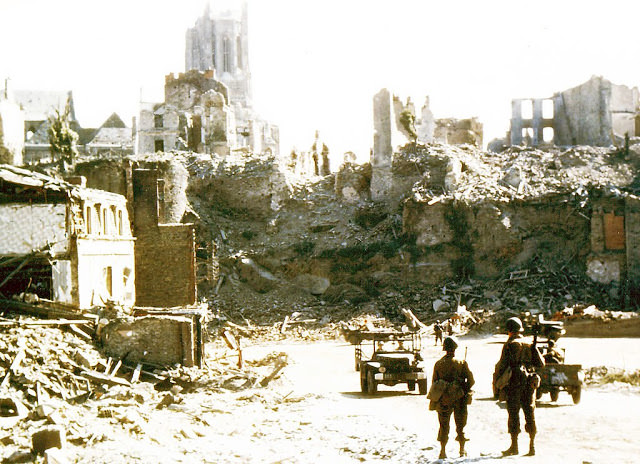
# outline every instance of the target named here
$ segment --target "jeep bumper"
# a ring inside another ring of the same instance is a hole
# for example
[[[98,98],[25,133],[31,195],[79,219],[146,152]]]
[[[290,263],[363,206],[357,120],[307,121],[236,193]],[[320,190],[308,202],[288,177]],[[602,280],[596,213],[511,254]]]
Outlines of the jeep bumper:
[[[387,372],[383,373],[377,373],[373,376],[375,380],[384,381],[402,381],[421,380],[427,378],[426,373],[422,372],[396,373],[390,373]]]

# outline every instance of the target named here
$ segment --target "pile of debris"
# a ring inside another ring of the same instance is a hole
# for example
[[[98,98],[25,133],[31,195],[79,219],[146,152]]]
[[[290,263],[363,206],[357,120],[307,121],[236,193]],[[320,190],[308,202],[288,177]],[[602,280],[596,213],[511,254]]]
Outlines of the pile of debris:
[[[450,197],[470,203],[485,201],[504,202],[561,193],[575,193],[585,196],[589,188],[602,188],[631,186],[636,176],[636,171],[619,149],[584,146],[577,146],[566,149],[554,147],[546,150],[524,147],[512,147],[500,153],[486,153],[469,146],[454,146],[434,144],[426,146],[409,145],[403,148],[403,155],[408,161],[433,157],[446,158],[450,166],[448,171],[447,194],[430,189],[430,177],[414,185],[413,194],[419,201],[437,201],[441,197]]]
[[[147,366],[128,366],[120,360],[105,358],[89,339],[68,328],[87,321],[49,320],[22,317],[14,318],[3,317],[0,321],[0,440],[4,447],[4,457],[11,462],[22,462],[34,454],[41,454],[50,448],[62,448],[65,442],[85,446],[110,436],[109,427],[122,427],[136,435],[143,433],[145,423],[149,422],[154,410],[172,408],[185,402],[188,394],[199,392],[214,393],[227,393],[266,387],[279,376],[288,361],[286,355],[276,354],[238,368],[229,358],[206,359],[206,367],[201,369],[176,366],[164,368]],[[103,423],[94,419],[106,419]]]

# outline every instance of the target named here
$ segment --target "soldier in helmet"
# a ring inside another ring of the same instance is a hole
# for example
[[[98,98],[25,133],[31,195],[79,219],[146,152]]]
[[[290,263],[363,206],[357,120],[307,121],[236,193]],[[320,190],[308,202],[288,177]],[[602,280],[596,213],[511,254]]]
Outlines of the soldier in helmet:
[[[450,419],[453,412],[456,427],[457,438],[460,448],[460,456],[466,455],[464,430],[467,420],[467,399],[470,394],[470,390],[474,383],[474,379],[466,360],[461,360],[454,358],[458,343],[453,337],[447,336],[443,342],[443,349],[446,353],[434,366],[432,382],[432,388],[429,394],[431,401],[430,409],[435,409],[438,413],[439,425],[438,440],[441,444],[440,459],[446,458],[446,447],[450,426]]]
[[[439,341],[442,343],[443,337],[443,329],[439,320],[438,319],[434,325],[435,340],[435,344],[437,347]]]
[[[503,347],[501,357],[496,367],[498,383],[501,388],[500,396],[506,399],[508,414],[508,431],[511,436],[511,446],[502,453],[506,456],[518,454],[518,435],[520,431],[520,421],[519,410],[523,410],[525,421],[525,431],[529,434],[530,442],[528,456],[535,455],[534,439],[536,434],[535,409],[536,389],[539,385],[540,378],[534,373],[535,367],[544,366],[545,362],[535,344],[525,343],[522,339],[523,326],[520,318],[514,317],[505,322],[509,338]]]

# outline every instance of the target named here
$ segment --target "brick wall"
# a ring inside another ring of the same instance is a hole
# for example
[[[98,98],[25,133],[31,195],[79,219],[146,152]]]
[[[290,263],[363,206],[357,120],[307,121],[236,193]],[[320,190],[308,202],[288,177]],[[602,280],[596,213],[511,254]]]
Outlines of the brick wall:
[[[190,317],[169,316],[155,317],[141,317],[131,322],[111,322],[101,331],[101,339],[105,353],[112,357],[134,363],[138,362],[161,365],[167,365],[182,364],[186,366],[193,366],[197,358],[197,343],[194,322]]]
[[[149,227],[137,235],[135,250],[136,282],[136,301],[138,305],[144,306],[168,307],[194,304],[196,300],[195,265],[195,230],[192,224],[178,224],[176,225],[162,225],[155,227]]]

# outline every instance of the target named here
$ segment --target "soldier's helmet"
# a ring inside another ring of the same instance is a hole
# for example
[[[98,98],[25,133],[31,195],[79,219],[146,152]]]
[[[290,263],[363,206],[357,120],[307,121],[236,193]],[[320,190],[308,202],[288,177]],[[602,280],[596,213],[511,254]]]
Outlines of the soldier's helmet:
[[[446,352],[454,351],[458,346],[458,344],[455,338],[450,336],[447,336],[443,341],[443,351],[448,351]]]
[[[522,321],[517,317],[513,317],[507,320],[505,325],[508,332],[513,333],[523,332],[524,331]]]

